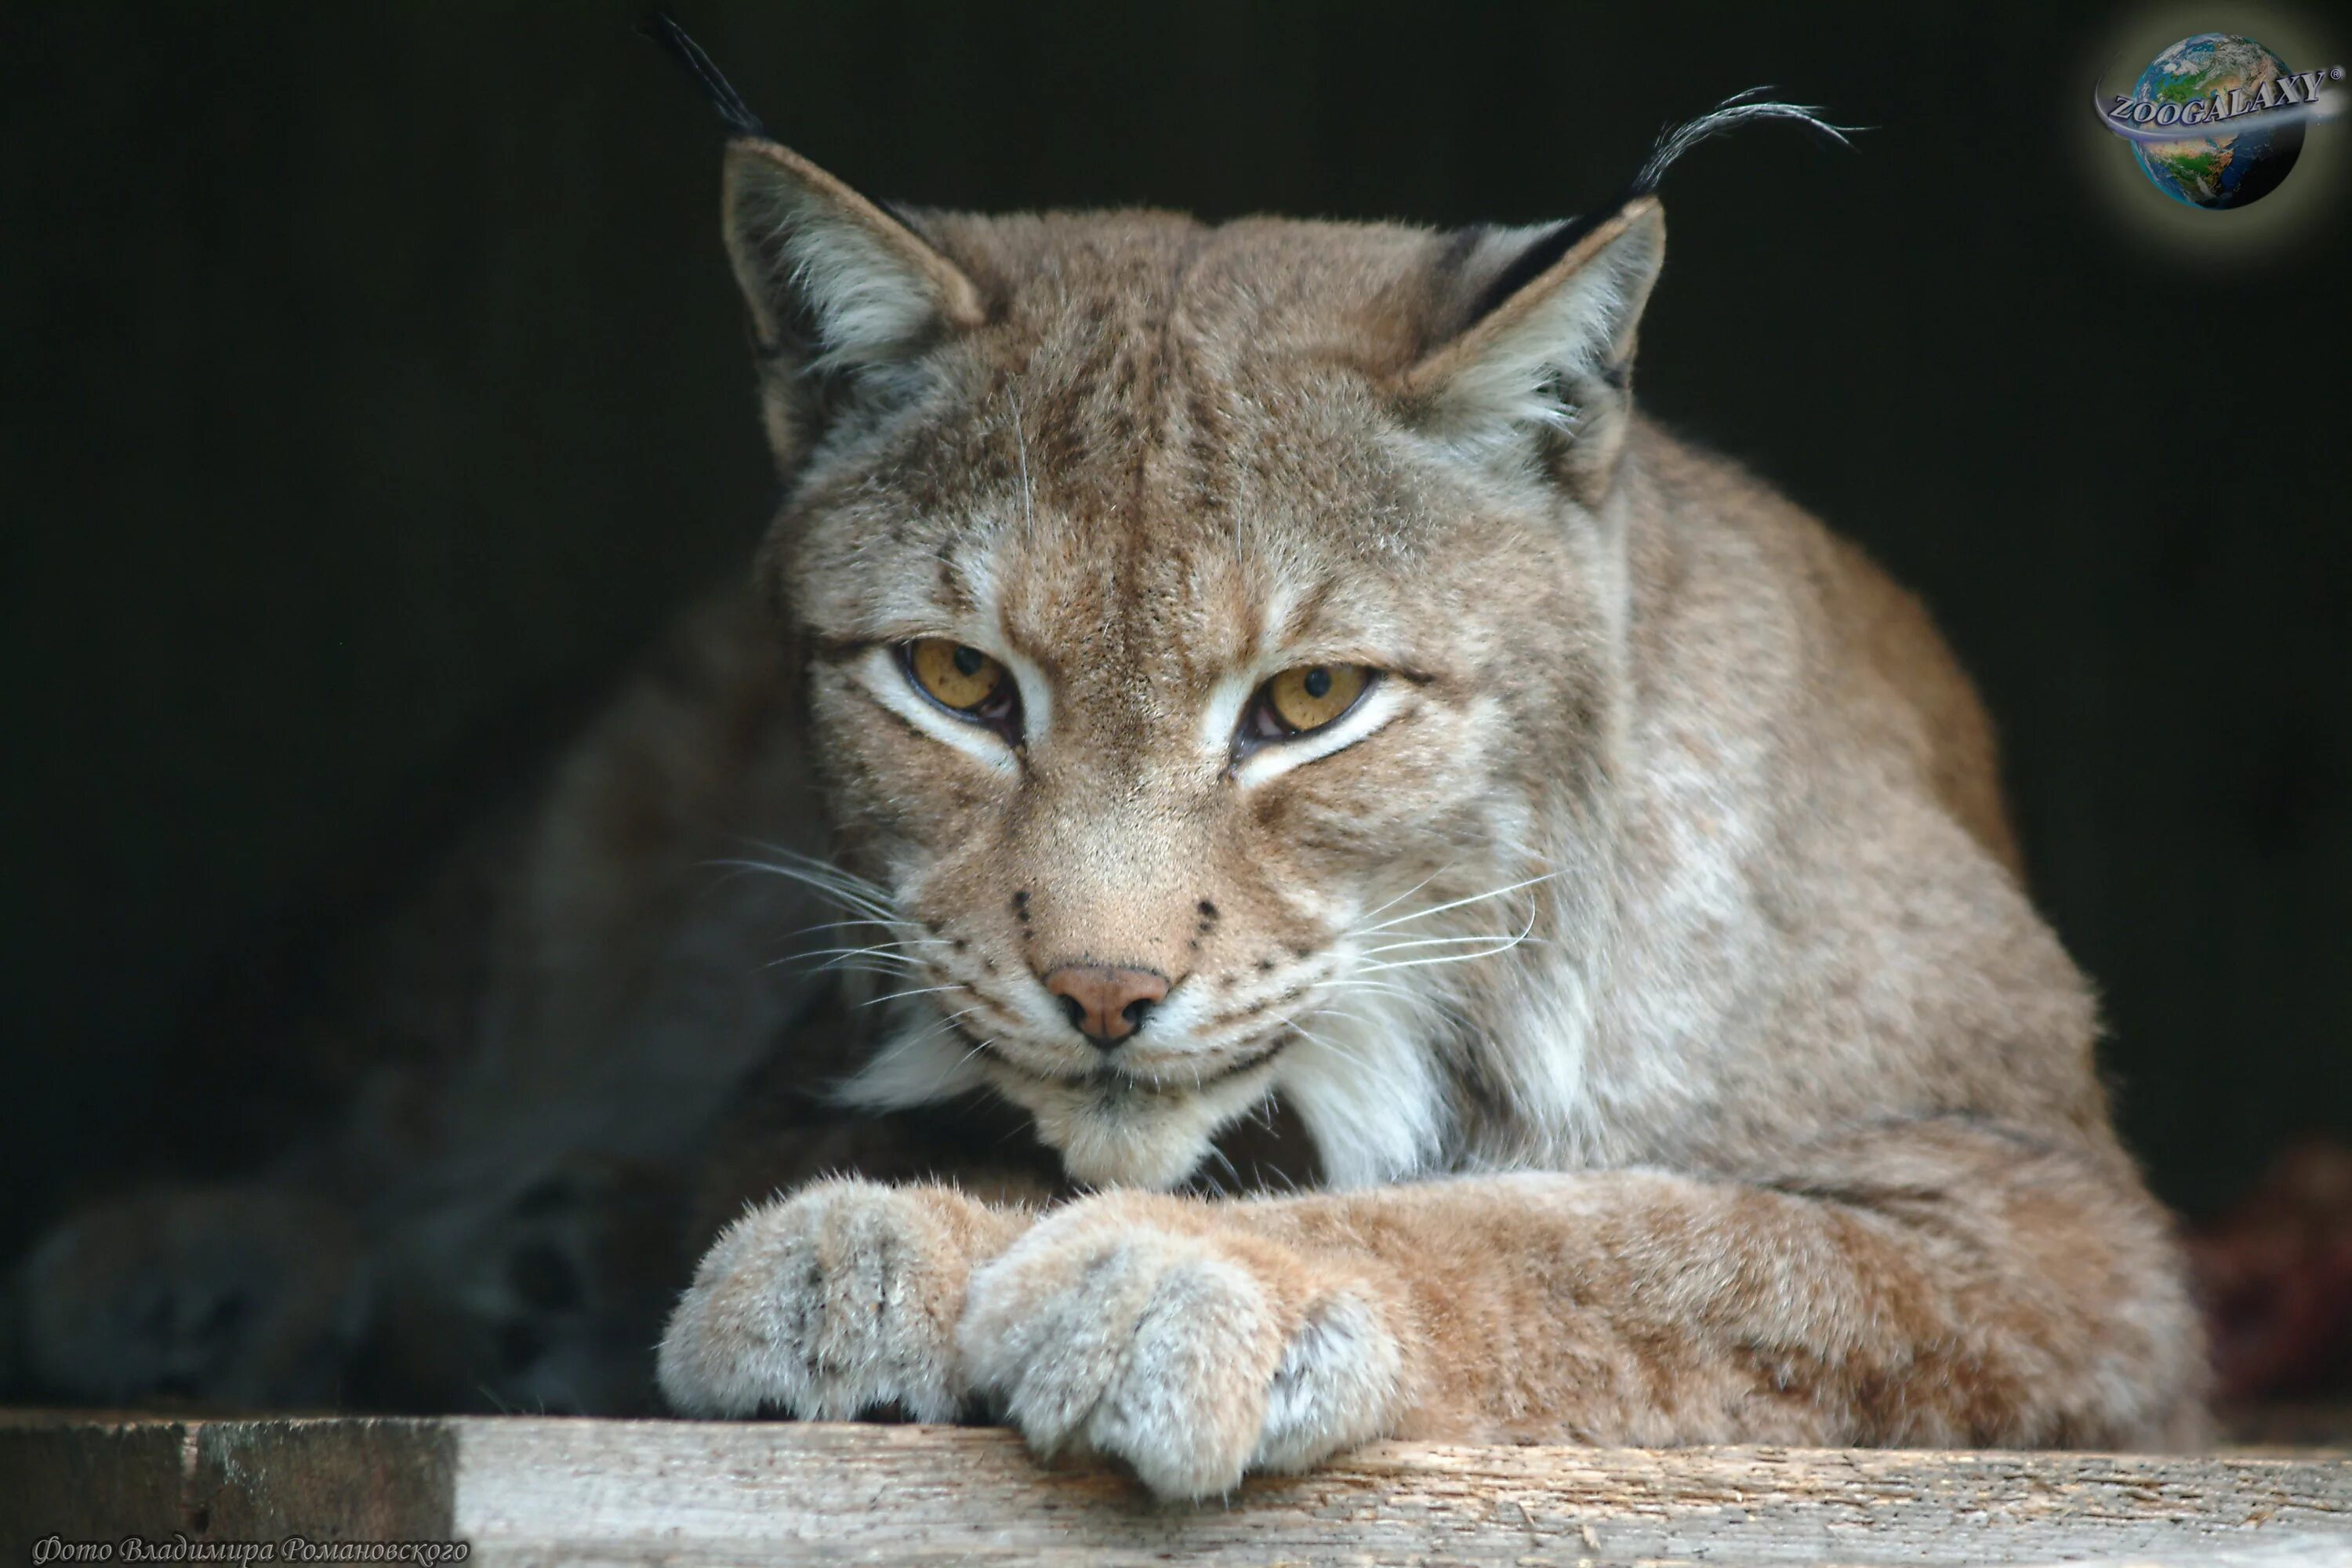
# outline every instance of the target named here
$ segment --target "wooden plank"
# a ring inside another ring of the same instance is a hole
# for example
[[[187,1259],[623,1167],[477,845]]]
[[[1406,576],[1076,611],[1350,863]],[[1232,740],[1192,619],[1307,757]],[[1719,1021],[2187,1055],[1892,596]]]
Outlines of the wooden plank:
[[[456,1539],[452,1503],[456,1490],[458,1434],[453,1422],[348,1417],[320,1421],[211,1421],[199,1426],[183,1490],[192,1533],[215,1540],[270,1541],[298,1533],[313,1542]]]
[[[84,1421],[0,1426],[0,1551],[8,1563],[28,1563],[32,1541],[55,1533],[66,1540],[112,1540],[128,1531],[165,1537],[182,1525],[181,1479],[192,1435],[183,1423]]]
[[[1974,1563],[2200,1550],[2248,1531],[2339,1534],[2352,1562],[2352,1465],[2275,1460],[1732,1449],[1654,1451],[1381,1445],[1308,1477],[1252,1481],[1229,1507],[1153,1505],[1118,1476],[1076,1465],[1045,1476],[1004,1433],[909,1427],[651,1425],[637,1427],[518,1422],[468,1427],[462,1436],[457,1519],[477,1540],[530,1543],[553,1562],[634,1538],[650,1556],[679,1551],[719,1560],[765,1548],[808,1561],[969,1561],[1071,1552],[1091,1562],[1208,1561],[1412,1562],[1707,1560],[1765,1563]]]
[[[0,1546],[20,1563],[32,1541],[186,1532],[193,1541],[467,1541],[472,1563],[509,1564],[1036,1562],[1045,1563],[1441,1563],[1789,1565],[2021,1564],[2092,1560],[2162,1568],[2335,1568],[2352,1564],[2352,1459],[2295,1456],[2181,1457],[1768,1449],[1612,1450],[1379,1445],[1308,1477],[1254,1480],[1222,1505],[1158,1505],[1117,1473],[1075,1460],[1041,1469],[1009,1434],[995,1430],[860,1425],[619,1422],[523,1417],[138,1422],[0,1416]]]
[[[2283,1539],[2244,1548],[2223,1548],[2188,1556],[2100,1558],[2093,1562],[2078,1559],[2036,1564],[2032,1568],[2180,1568],[2181,1563],[2193,1563],[2197,1568],[2340,1568],[2347,1561],[2346,1545],[2340,1537],[2305,1536]]]

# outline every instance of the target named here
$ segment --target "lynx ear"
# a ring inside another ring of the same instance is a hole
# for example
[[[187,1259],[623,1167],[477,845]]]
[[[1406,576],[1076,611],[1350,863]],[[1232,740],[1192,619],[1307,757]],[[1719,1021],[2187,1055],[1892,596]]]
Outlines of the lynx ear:
[[[904,392],[904,372],[944,334],[980,324],[986,312],[981,292],[966,274],[914,228],[797,154],[770,141],[744,137],[728,144],[723,186],[724,236],[736,276],[751,310],[767,372],[768,424],[780,465],[789,465],[805,446],[813,423],[845,397]]]
[[[1502,231],[1475,241],[1460,275],[1475,292],[1455,316],[1464,323],[1406,374],[1404,391],[1425,429],[1465,449],[1526,459],[1549,451],[1565,459],[1569,476],[1604,482],[1622,437],[1636,328],[1664,258],[1664,217],[1656,197],[1643,194],[1601,221],[1574,220],[1543,229]]]
[[[1437,320],[1447,336],[1405,376],[1407,400],[1435,435],[1465,449],[1525,462],[1549,458],[1554,474],[1590,497],[1609,485],[1630,412],[1627,391],[1636,327],[1664,257],[1664,216],[1654,194],[1667,170],[1694,147],[1727,130],[1763,121],[1793,121],[1843,146],[1847,130],[1826,121],[1818,107],[1769,100],[1761,87],[1728,97],[1703,116],[1664,130],[1613,212],[1600,219],[1575,219],[1547,229],[1469,233],[1449,248],[1442,300],[1470,294],[1467,303],[1440,304]]]

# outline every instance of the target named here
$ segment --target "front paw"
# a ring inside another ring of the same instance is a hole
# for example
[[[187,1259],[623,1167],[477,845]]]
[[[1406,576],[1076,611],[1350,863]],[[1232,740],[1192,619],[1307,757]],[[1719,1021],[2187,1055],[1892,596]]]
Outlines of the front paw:
[[[826,1182],[746,1214],[719,1236],[672,1316],[658,1352],[658,1381],[672,1406],[688,1415],[744,1416],[769,1406],[805,1419],[848,1419],[893,1405],[914,1420],[951,1420],[967,1396],[954,1336],[973,1258],[1001,1247],[1018,1220],[941,1187],[893,1188],[858,1182]]]
[[[1156,1494],[1198,1499],[1230,1491],[1248,1471],[1298,1469],[1391,1430],[1404,1406],[1404,1359],[1385,1303],[1370,1285],[1264,1239],[1215,1225],[1213,1210],[1171,1200],[1123,1194],[1089,1200],[1060,1212],[974,1274],[959,1337],[973,1386],[1000,1399],[1005,1415],[1041,1453],[1073,1446],[1122,1458]]]

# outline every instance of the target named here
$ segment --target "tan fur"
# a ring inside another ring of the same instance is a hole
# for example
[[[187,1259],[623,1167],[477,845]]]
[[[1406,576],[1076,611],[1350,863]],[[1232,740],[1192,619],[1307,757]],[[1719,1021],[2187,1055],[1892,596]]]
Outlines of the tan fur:
[[[771,540],[767,580],[813,652],[811,696],[843,843],[893,914],[915,1000],[866,1102],[904,1104],[982,1084],[1021,1107],[1081,1179],[1167,1187],[1192,1172],[1217,1130],[1271,1091],[1301,1111],[1342,1194],[1225,1203],[1107,1194],[953,1228],[978,1250],[939,1260],[940,1194],[839,1185],[752,1211],[705,1263],[664,1344],[663,1386],[682,1409],[839,1413],[880,1398],[935,1412],[982,1396],[1046,1450],[1073,1443],[1118,1454],[1158,1491],[1198,1496],[1374,1436],[1837,1443],[2154,1443],[2194,1433],[2198,1343],[2166,1228],[2107,1131],[2088,991],[2024,899],[1984,715],[1917,603],[1785,501],[1633,418],[1621,387],[1663,227],[1645,199],[1465,325],[1484,240],[1451,251],[1411,231],[1253,222],[1212,229],[1159,215],[920,222],[990,300],[989,319],[924,347],[887,404],[779,457],[802,481]],[[1317,658],[1373,665],[1402,700],[1356,742],[1258,779],[1217,752],[1218,694]],[[853,1212],[877,1235],[855,1269],[898,1249],[930,1259],[872,1280],[880,1300],[950,1279],[964,1298],[859,1340],[728,1329],[752,1256],[766,1311],[835,1300],[834,1275],[774,1270]],[[1037,731],[1004,756],[911,708],[873,648],[926,635],[973,643],[1015,665]],[[1153,971],[1203,1000],[1177,1025],[1144,1028],[1108,1068],[1039,1001],[1037,977],[1070,962]],[[1373,948],[1439,959],[1397,1006],[1349,1014]],[[911,1390],[872,1369],[918,1365]]]
[[[1626,392],[1640,312],[1664,252],[1662,210],[1637,201],[1494,301],[1495,280],[1542,234],[1250,220],[1212,227],[1175,215],[890,216],[778,148],[741,142],[730,153],[728,241],[761,334],[766,423],[789,489],[757,569],[774,626],[719,605],[686,639],[692,682],[641,681],[566,763],[509,897],[476,1062],[432,1121],[431,1160],[484,1172],[467,1198],[394,1205],[393,1233],[457,1300],[503,1300],[433,1237],[509,1235],[512,1193],[548,1164],[614,1151],[701,1187],[710,1247],[662,1339],[660,1385],[676,1408],[701,1414],[998,1413],[1037,1445],[1114,1453],[1161,1494],[1201,1497],[1381,1435],[1485,1439],[2153,1445],[2195,1437],[2201,1351],[2167,1226],[2109,1131],[2089,989],[2025,897],[1985,715],[1916,600],[1767,487],[1643,422]],[[1013,669],[1027,710],[1017,745],[927,703],[890,650],[935,636],[977,646]],[[1230,739],[1252,689],[1279,669],[1322,661],[1386,672],[1330,733],[1237,751]],[[838,907],[839,991],[761,965],[815,915],[680,869],[716,857],[761,862]],[[1153,971],[1168,994],[1112,1054],[1072,1028],[1042,977],[1067,963]],[[1308,1184],[1287,1195],[1215,1195],[1276,1171]],[[776,1040],[755,1095],[730,1093]]]

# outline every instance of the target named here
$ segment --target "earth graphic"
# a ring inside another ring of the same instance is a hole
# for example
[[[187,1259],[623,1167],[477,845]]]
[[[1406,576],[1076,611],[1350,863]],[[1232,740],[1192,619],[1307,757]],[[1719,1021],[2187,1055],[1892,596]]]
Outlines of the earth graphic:
[[[2303,147],[2304,127],[2299,121],[2268,128],[2259,113],[2224,125],[2219,135],[2134,145],[2138,164],[2161,192],[2184,204],[2210,210],[2226,210],[2251,203],[2276,188],[2294,166]],[[2263,85],[2292,74],[2281,59],[2257,41],[2240,36],[2214,33],[2188,37],[2166,48],[2137,79],[2134,98],[2182,104],[2240,89],[2250,102]]]

